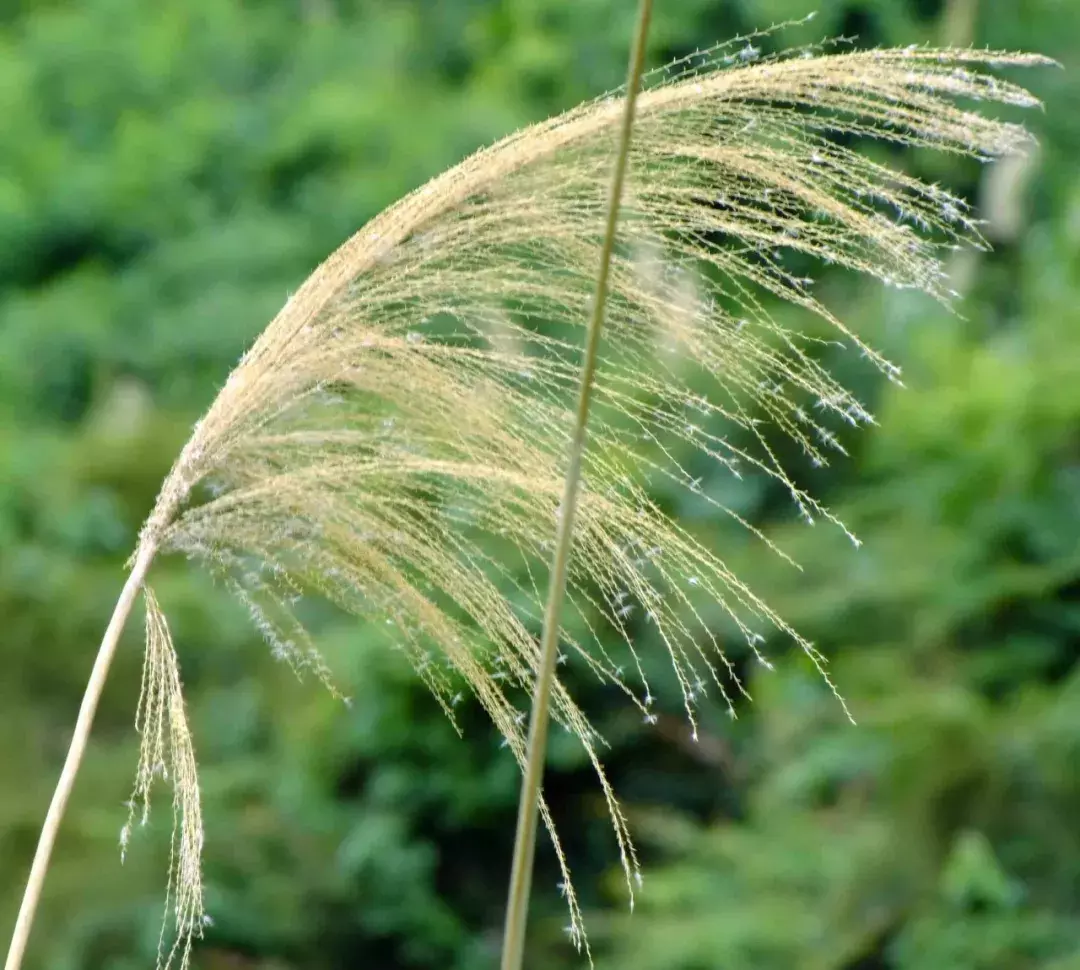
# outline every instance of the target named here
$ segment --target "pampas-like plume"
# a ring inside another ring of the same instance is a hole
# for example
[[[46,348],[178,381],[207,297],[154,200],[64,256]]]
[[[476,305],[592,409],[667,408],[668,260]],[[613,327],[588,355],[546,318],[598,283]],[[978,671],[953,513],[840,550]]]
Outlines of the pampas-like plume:
[[[448,716],[468,693],[484,707],[519,762],[524,759],[526,703],[538,663],[537,624],[543,609],[541,577],[557,522],[580,350],[603,227],[610,162],[623,99],[617,91],[485,148],[378,215],[315,270],[246,353],[181,452],[140,535],[132,571],[94,672],[99,692],[122,623],[156,553],[177,550],[202,561],[244,601],[277,657],[331,678],[293,606],[301,595],[318,594],[352,614],[382,617]],[[851,52],[830,46],[762,59],[752,35],[647,76],[637,112],[569,577],[568,601],[583,634],[561,631],[566,656],[623,690],[648,722],[654,719],[652,694],[624,622],[632,610],[644,615],[669,651],[691,725],[697,698],[711,685],[727,699],[744,690],[702,608],[720,606],[756,657],[770,629],[794,639],[828,680],[824,658],[646,495],[650,475],[698,488],[675,454],[687,446],[738,475],[760,472],[780,482],[804,518],[840,523],[784,471],[768,435],[787,435],[815,465],[842,448],[829,423],[866,424],[872,415],[815,360],[817,341],[773,319],[766,303],[776,297],[828,322],[838,339],[897,380],[899,371],[835,318],[784,260],[798,253],[948,299],[939,253],[966,238],[978,243],[977,225],[961,199],[861,156],[847,145],[858,135],[990,160],[1027,142],[1023,128],[979,115],[954,99],[1034,106],[1031,94],[983,69],[1048,63],[1035,55],[916,48]],[[144,797],[155,765],[171,760],[181,816],[174,851],[176,915],[181,963],[202,924],[198,855],[202,842],[194,768],[172,645],[148,587],[148,663],[141,728],[153,732],[135,792]],[[552,716],[581,740],[607,799],[631,892],[638,876],[633,844],[597,754],[602,742],[562,683],[555,682]],[[574,940],[582,940],[581,917],[550,814],[540,807],[563,870]],[[45,862],[75,770],[68,764],[42,837]],[[31,888],[19,923],[7,970],[17,968],[37,893]],[[629,676],[602,648],[611,635],[624,639],[631,660]],[[76,734],[83,746],[96,702],[92,680]],[[44,875],[40,846],[31,885]]]

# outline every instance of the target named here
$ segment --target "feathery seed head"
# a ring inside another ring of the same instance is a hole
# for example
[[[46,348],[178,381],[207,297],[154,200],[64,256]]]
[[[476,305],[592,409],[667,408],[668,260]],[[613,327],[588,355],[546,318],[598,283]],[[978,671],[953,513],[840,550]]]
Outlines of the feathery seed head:
[[[393,622],[401,647],[452,720],[467,686],[522,762],[526,728],[513,696],[529,688],[540,658],[535,632],[543,607],[540,577],[555,532],[580,354],[602,232],[619,98],[609,94],[487,147],[382,212],[336,251],[295,292],[235,369],[168,476],[141,540],[201,558],[237,592],[278,657],[330,677],[292,606],[300,595],[319,594],[347,611]],[[1038,103],[1021,87],[983,73],[984,68],[1048,63],[1038,56],[959,50],[815,50],[764,58],[752,37],[654,72],[641,93],[611,286],[567,599],[588,635],[561,634],[565,656],[621,688],[651,724],[653,698],[626,622],[638,611],[669,651],[689,718],[710,681],[735,713],[731,694],[745,691],[703,610],[718,604],[764,666],[763,629],[793,637],[828,680],[824,657],[647,496],[649,479],[680,483],[733,518],[676,457],[688,448],[735,475],[758,472],[781,482],[804,519],[843,525],[786,474],[769,436],[784,434],[817,466],[844,449],[830,421],[869,423],[874,418],[816,359],[822,340],[780,322],[768,310],[775,298],[803,309],[896,381],[900,371],[836,319],[788,264],[794,253],[948,299],[939,253],[961,239],[980,243],[976,221],[962,200],[854,152],[850,135],[988,159],[1024,146],[1026,131],[955,103],[974,99],[1027,107]],[[169,758],[183,799],[176,903],[181,934],[195,932],[201,892],[194,850],[198,811],[186,730],[172,726]],[[163,761],[162,724],[182,723],[178,680],[163,621],[150,595],[149,764]],[[611,813],[632,895],[638,865],[623,816],[599,764],[600,739],[561,682],[555,685],[552,716],[580,739],[595,767]],[[560,858],[572,940],[583,942],[580,912],[551,817],[541,809]],[[611,634],[625,642],[640,689],[602,647]],[[207,502],[188,502],[199,483],[214,485]],[[149,787],[141,764],[136,799]]]

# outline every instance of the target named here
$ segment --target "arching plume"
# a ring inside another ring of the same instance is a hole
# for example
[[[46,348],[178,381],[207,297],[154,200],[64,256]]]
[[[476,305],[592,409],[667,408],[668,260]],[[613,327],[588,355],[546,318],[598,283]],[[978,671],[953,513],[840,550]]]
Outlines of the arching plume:
[[[174,465],[141,535],[136,563],[170,550],[200,559],[242,598],[276,655],[329,681],[329,674],[293,608],[299,596],[320,595],[350,613],[380,616],[451,719],[462,697],[475,696],[521,761],[527,698],[536,664],[542,581],[558,510],[580,343],[593,286],[620,95],[617,91],[485,148],[384,211],[328,258],[291,297],[237,366]],[[752,36],[652,74],[640,99],[610,298],[569,586],[575,630],[562,636],[567,657],[624,690],[648,721],[654,703],[641,664],[622,667],[602,649],[616,631],[636,659],[626,620],[643,614],[670,653],[688,717],[707,688],[730,698],[743,689],[703,608],[719,606],[755,655],[767,635],[778,630],[798,643],[828,679],[824,659],[730,571],[716,550],[705,548],[649,500],[649,476],[698,488],[675,454],[688,446],[737,475],[762,474],[779,481],[805,519],[838,521],[784,471],[774,442],[785,435],[816,465],[841,449],[837,424],[865,425],[872,416],[819,362],[819,342],[769,315],[777,298],[827,322],[837,340],[896,380],[899,372],[831,314],[790,266],[809,257],[948,299],[939,254],[965,239],[978,243],[977,224],[961,199],[856,153],[858,135],[990,160],[1027,142],[1023,128],[974,112],[971,100],[1029,107],[1038,103],[1027,92],[985,69],[1047,63],[1033,55],[923,49],[848,51],[826,47],[762,59]],[[172,645],[150,592],[149,708],[156,731],[173,731],[176,785],[196,786]],[[181,936],[200,928],[198,792],[180,795],[175,887]],[[638,869],[626,824],[600,766],[601,740],[561,683],[553,699],[553,716],[584,744],[606,794],[631,891]],[[550,815],[542,811],[563,868],[574,940],[583,939],[580,914]]]

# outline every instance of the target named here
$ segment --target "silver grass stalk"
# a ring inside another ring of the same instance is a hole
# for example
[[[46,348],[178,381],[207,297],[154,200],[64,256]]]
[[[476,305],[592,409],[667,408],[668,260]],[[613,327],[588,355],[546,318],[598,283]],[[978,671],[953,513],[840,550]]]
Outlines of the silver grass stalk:
[[[540,643],[540,659],[535,678],[513,854],[501,962],[501,970],[521,970],[524,957],[528,904],[531,890],[537,826],[547,745],[551,693],[558,659],[561,622],[577,503],[580,490],[587,429],[619,216],[652,9],[652,0],[640,0],[635,34],[630,53],[623,110],[612,175],[598,269],[580,375],[578,399],[558,520]],[[571,921],[571,939],[579,947],[588,945],[579,926]]]
[[[330,682],[330,674],[295,611],[298,597],[318,595],[351,613],[389,620],[403,652],[452,720],[458,701],[470,694],[486,710],[519,764],[526,762],[525,709],[542,661],[536,632],[545,601],[539,590],[560,515],[582,345],[603,240],[609,177],[624,98],[616,91],[483,149],[380,213],[314,271],[245,354],[181,451],[139,536],[130,572],[91,673],[68,755],[42,831],[5,967],[19,969],[57,832],[119,636],[140,590],[148,606],[146,671],[138,718],[143,747],[132,804],[144,804],[158,775],[173,783],[175,818],[169,897],[176,942],[162,941],[159,964],[185,964],[204,923],[199,859],[203,841],[194,755],[171,638],[145,578],[157,553],[180,552],[199,560],[237,594],[277,656]],[[988,160],[1021,148],[1030,138],[1022,127],[982,115],[957,99],[1034,107],[1036,98],[986,69],[1051,63],[1038,55],[919,47],[853,52],[826,45],[762,58],[757,34],[705,51],[645,77],[638,103],[617,247],[611,266],[604,342],[591,387],[593,410],[566,586],[570,622],[558,629],[563,656],[623,691],[647,722],[655,719],[653,696],[625,621],[632,610],[644,615],[671,659],[691,726],[701,693],[713,688],[729,703],[744,690],[705,611],[723,610],[732,631],[765,666],[764,637],[779,633],[797,642],[832,687],[824,657],[647,496],[649,478],[699,488],[675,452],[688,448],[736,475],[765,474],[781,484],[804,519],[845,526],[787,475],[774,442],[786,436],[817,466],[844,450],[837,430],[872,423],[872,415],[816,360],[822,339],[774,319],[767,305],[775,297],[826,323],[840,342],[898,381],[900,371],[839,322],[784,261],[797,253],[949,300],[939,256],[966,240],[981,246],[977,223],[962,199],[855,153],[848,145],[856,135]],[[602,740],[556,675],[551,690],[551,717],[577,737],[597,771],[631,893],[639,876],[633,842],[599,759]],[[585,940],[567,862],[543,798],[538,808],[558,856],[574,940]],[[626,670],[602,646],[614,636],[631,657]],[[710,495],[700,497],[741,522]]]

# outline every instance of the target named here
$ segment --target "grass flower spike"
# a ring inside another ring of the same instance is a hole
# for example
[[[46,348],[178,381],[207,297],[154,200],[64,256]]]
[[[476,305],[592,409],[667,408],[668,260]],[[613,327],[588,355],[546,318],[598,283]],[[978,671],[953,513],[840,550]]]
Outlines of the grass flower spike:
[[[102,647],[39,849],[6,967],[18,970],[51,848],[120,630],[140,591],[147,607],[147,658],[139,720],[144,742],[134,800],[142,802],[158,774],[174,784],[177,813],[170,900],[180,941],[162,947],[162,963],[184,963],[203,924],[199,855],[203,844],[193,746],[185,719],[176,654],[146,577],[156,555],[178,551],[204,564],[245,603],[276,656],[331,683],[330,675],[295,609],[301,597],[316,595],[353,614],[380,617],[451,720],[464,695],[482,705],[520,763],[524,758],[528,700],[538,666],[546,571],[560,510],[585,327],[588,322],[623,97],[618,90],[483,149],[373,218],[310,275],[238,363],[174,464],[139,538],[128,580]],[[638,100],[578,504],[561,647],[569,662],[622,689],[646,720],[655,716],[652,692],[627,627],[630,615],[643,616],[670,653],[688,719],[706,687],[730,699],[743,689],[704,610],[719,607],[760,662],[764,638],[778,631],[798,643],[828,680],[825,659],[730,570],[717,550],[705,548],[649,499],[647,478],[699,487],[677,454],[699,453],[736,475],[768,475],[782,485],[803,518],[843,526],[783,468],[776,443],[784,435],[815,465],[842,451],[838,428],[872,422],[872,415],[819,362],[821,342],[769,315],[776,298],[828,323],[836,339],[896,380],[900,371],[831,314],[796,268],[811,258],[948,300],[940,255],[966,239],[979,244],[977,223],[963,200],[855,152],[861,136],[989,160],[1022,147],[1030,138],[1020,126],[979,113],[972,101],[1031,107],[1033,96],[987,69],[1048,63],[1035,55],[919,48],[859,51],[827,46],[764,58],[756,34],[647,75]],[[551,698],[552,717],[584,745],[606,796],[629,885],[636,885],[637,863],[627,825],[600,765],[603,742],[558,677]],[[559,856],[574,932],[580,937],[581,916],[551,816],[540,809]],[[613,629],[625,641],[628,662],[605,653]]]

